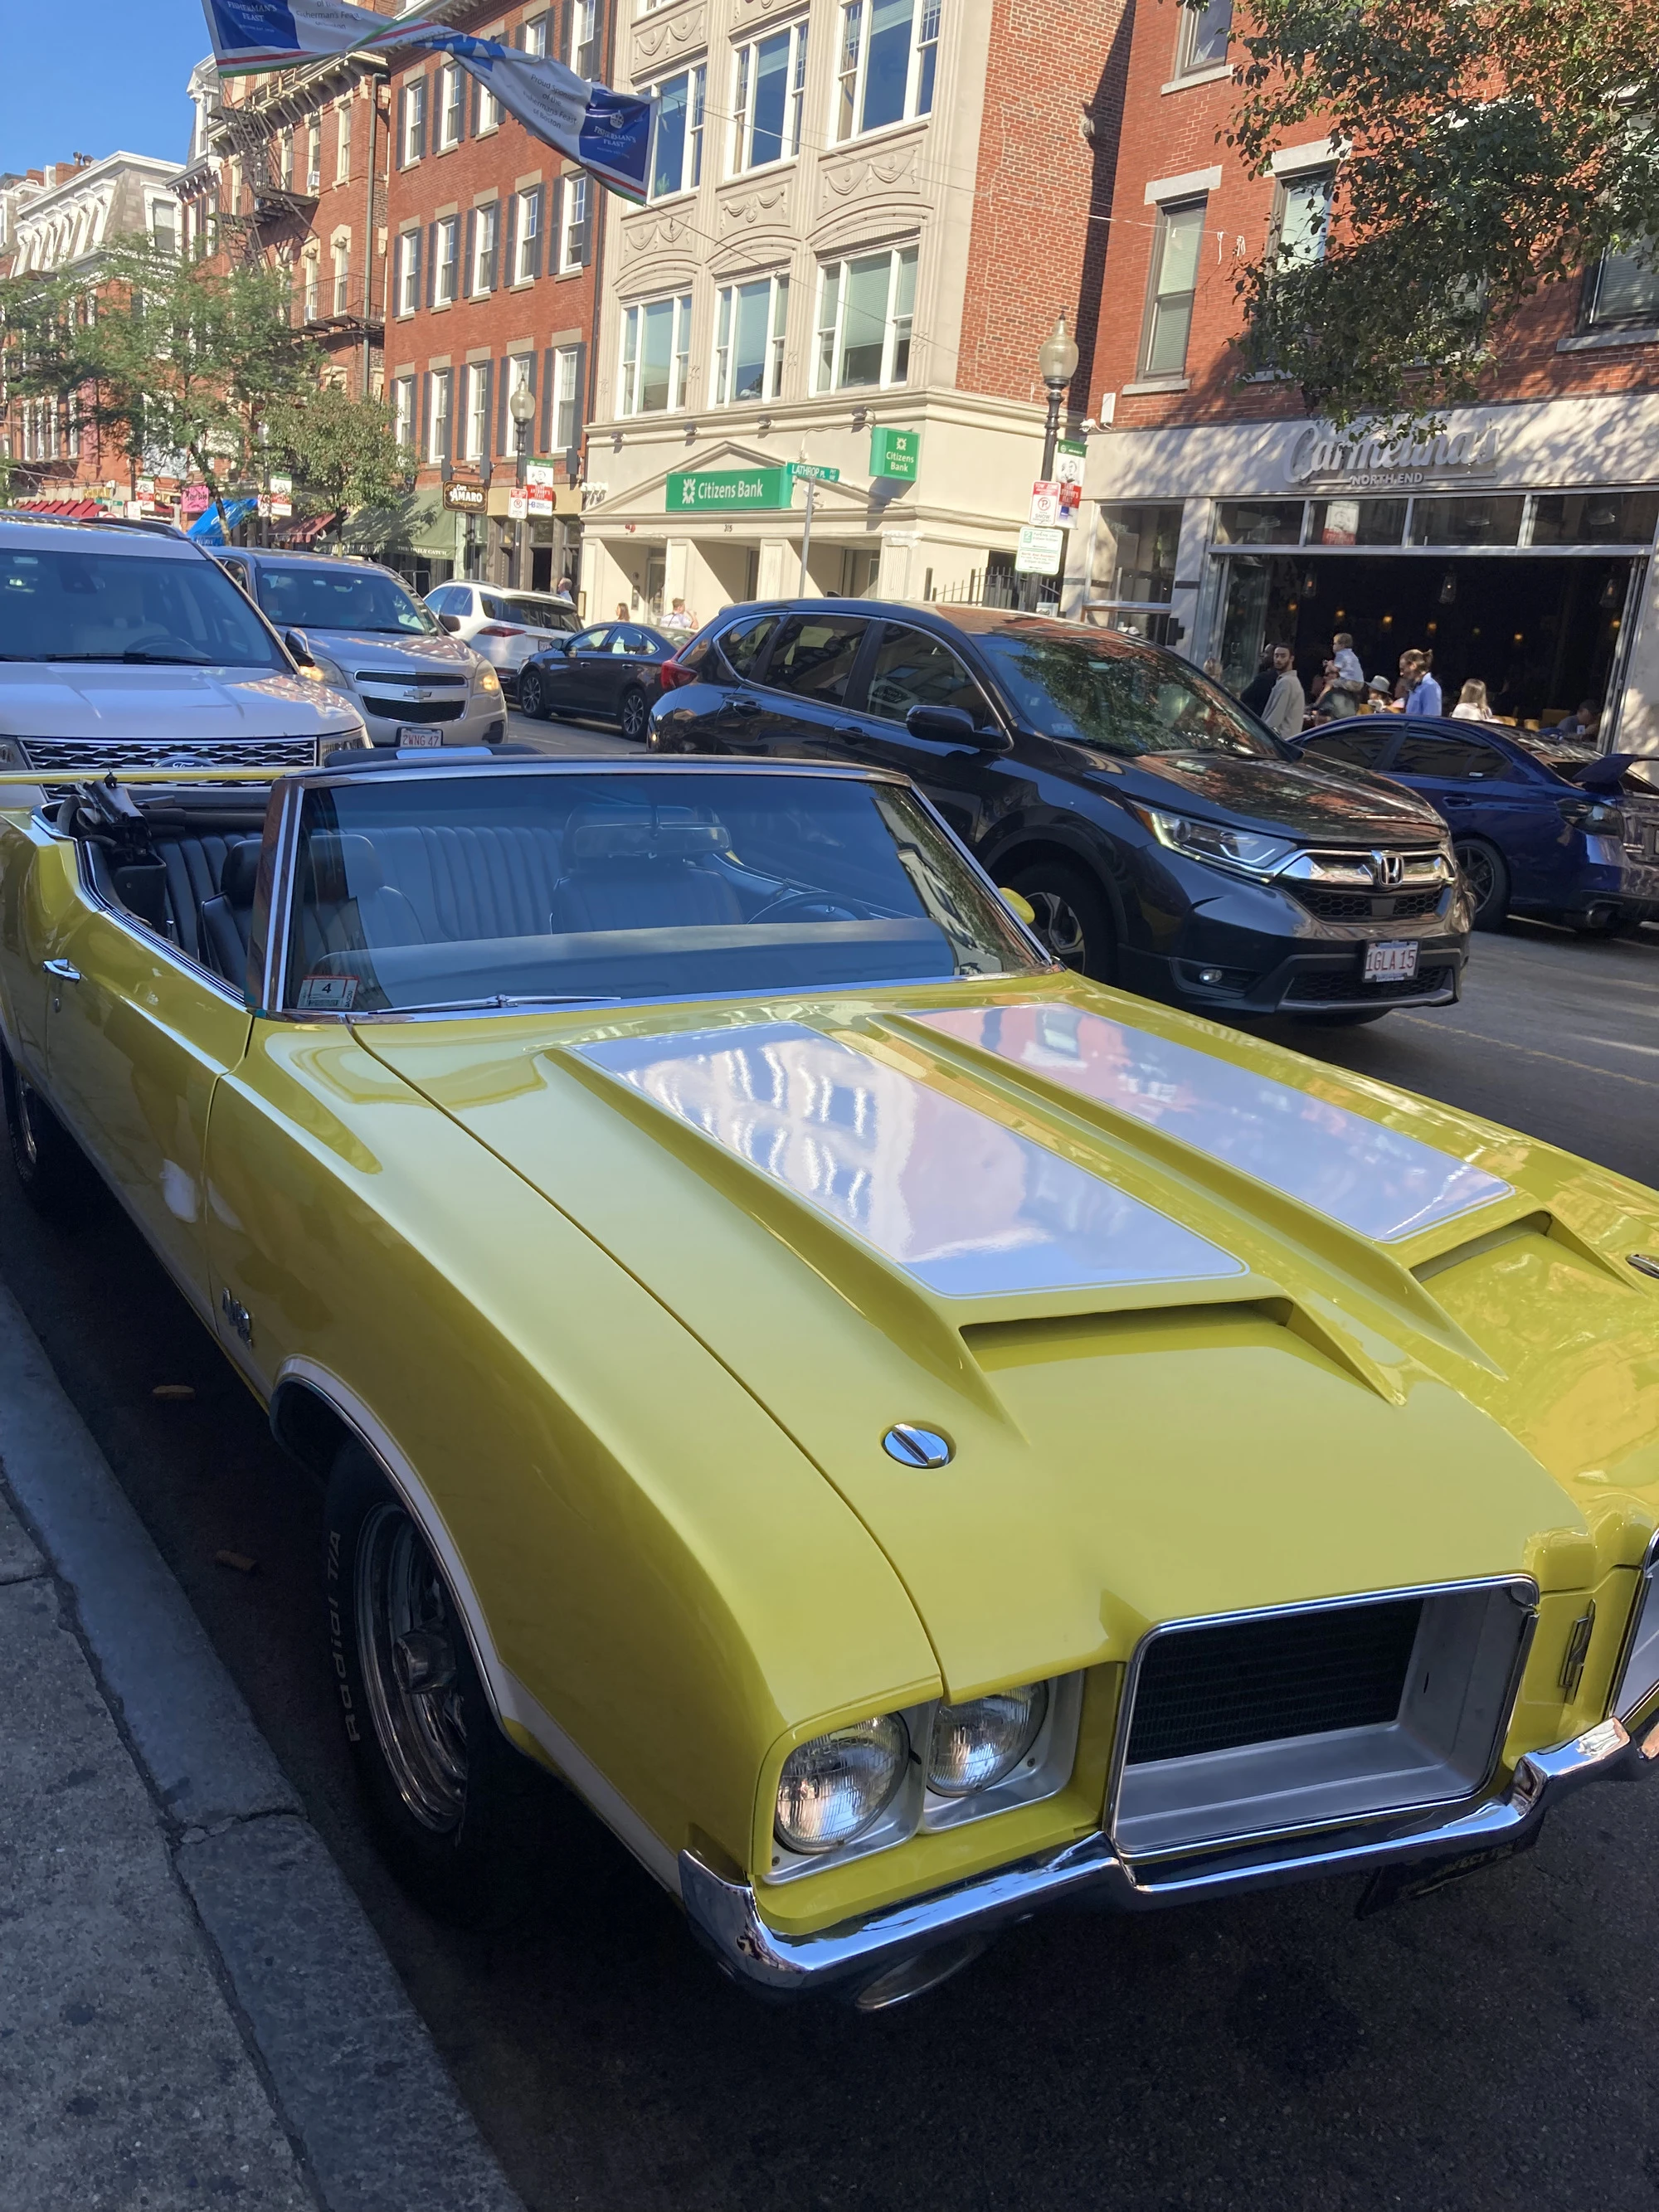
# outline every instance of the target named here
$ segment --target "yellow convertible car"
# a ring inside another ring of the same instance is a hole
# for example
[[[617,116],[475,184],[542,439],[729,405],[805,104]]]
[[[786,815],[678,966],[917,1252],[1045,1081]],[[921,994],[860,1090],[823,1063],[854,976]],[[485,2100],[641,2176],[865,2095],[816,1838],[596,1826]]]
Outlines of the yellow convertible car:
[[[0,817],[0,992],[13,1158],[39,1204],[73,1203],[93,1163],[328,1498],[323,1617],[343,1724],[394,1865],[434,1908],[483,1919],[559,1875],[526,1844],[533,1761],[562,1777],[669,1891],[727,1972],[775,1996],[830,1988],[872,2009],[937,1982],[1006,1926],[1057,1903],[1139,1911],[1342,1872],[1422,1887],[1524,1847],[1559,1796],[1659,1753],[1659,1198],[1543,1145],[1089,982],[1056,966],[913,788],[890,775],[761,762],[443,760],[369,755],[275,782],[87,783]]]

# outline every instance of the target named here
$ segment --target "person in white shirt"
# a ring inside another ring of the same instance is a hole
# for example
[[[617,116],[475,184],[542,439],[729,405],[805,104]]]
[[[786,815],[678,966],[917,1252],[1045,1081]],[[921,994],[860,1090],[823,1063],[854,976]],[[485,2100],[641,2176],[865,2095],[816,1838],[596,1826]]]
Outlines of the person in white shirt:
[[[1273,649],[1274,684],[1261,716],[1267,726],[1282,738],[1291,738],[1301,735],[1306,714],[1305,692],[1296,672],[1291,648],[1280,645]]]
[[[1333,661],[1337,676],[1344,681],[1345,687],[1363,693],[1365,683],[1362,665],[1354,648],[1352,634],[1336,633],[1333,641]]]
[[[695,617],[687,611],[684,597],[675,597],[672,601],[671,611],[662,620],[660,626],[664,631],[679,634],[689,634],[699,628]]]
[[[1488,700],[1486,687],[1482,680],[1470,678],[1462,684],[1458,702],[1451,711],[1451,718],[1488,722],[1493,719]]]

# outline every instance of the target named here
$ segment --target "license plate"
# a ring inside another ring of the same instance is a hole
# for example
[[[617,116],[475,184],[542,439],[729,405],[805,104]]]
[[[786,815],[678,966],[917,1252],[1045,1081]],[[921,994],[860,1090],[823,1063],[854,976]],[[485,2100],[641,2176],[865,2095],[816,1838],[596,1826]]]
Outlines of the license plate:
[[[428,726],[399,725],[397,744],[400,749],[436,749],[441,746],[441,737],[438,732]]]
[[[1413,979],[1418,972],[1419,945],[1414,941],[1386,941],[1369,945],[1365,950],[1363,976],[1366,982],[1405,981]]]

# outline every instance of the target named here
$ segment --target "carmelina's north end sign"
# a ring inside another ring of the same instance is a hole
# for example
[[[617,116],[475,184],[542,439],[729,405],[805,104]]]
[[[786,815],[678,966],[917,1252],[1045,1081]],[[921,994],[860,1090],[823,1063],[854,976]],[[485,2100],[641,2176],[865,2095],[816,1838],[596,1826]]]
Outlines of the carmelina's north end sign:
[[[1496,475],[1502,441],[1498,425],[1491,422],[1466,428],[1447,428],[1431,435],[1381,437],[1363,423],[1340,434],[1327,422],[1305,425],[1293,438],[1285,460],[1285,480],[1291,484],[1314,486],[1334,483],[1359,489],[1408,489],[1445,478],[1458,483],[1487,481]]]

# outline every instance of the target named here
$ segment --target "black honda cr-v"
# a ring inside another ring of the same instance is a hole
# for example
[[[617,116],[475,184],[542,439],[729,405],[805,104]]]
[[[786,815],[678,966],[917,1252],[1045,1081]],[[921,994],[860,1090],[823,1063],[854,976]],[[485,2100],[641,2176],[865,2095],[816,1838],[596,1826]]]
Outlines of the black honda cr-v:
[[[908,772],[1000,884],[1024,895],[1052,951],[1096,977],[1214,1015],[1285,1013],[1344,1022],[1370,1019],[1399,1005],[1438,1006],[1457,999],[1470,920],[1443,821],[1410,792],[1362,773],[1311,766],[1187,662],[1133,638],[1011,611],[821,599],[728,608],[669,664],[649,734],[654,750],[777,755],[877,763]]]

